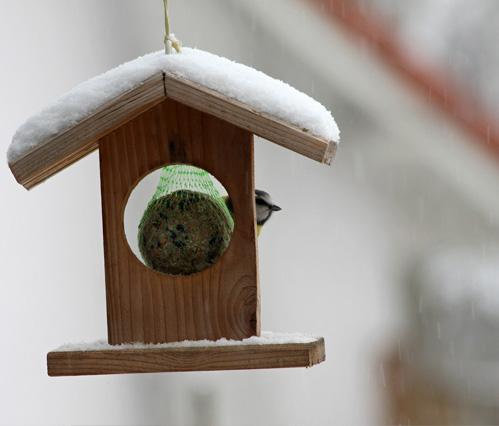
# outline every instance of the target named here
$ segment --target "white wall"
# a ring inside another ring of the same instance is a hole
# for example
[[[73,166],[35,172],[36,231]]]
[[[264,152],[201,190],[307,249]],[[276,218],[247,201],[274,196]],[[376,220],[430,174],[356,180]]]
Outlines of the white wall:
[[[351,100],[346,90],[302,60],[296,48],[273,34],[257,14],[248,13],[237,1],[172,0],[174,30],[186,45],[198,46],[255,65],[289,81],[325,102],[339,119],[344,139],[335,165],[330,169],[263,141],[257,141],[256,164],[258,186],[269,191],[284,209],[268,226],[260,240],[263,328],[278,331],[302,331],[324,335],[327,343],[327,362],[310,370],[167,374],[49,379],[46,374],[45,353],[65,342],[100,339],[106,335],[105,304],[98,165],[95,153],[28,193],[16,184],[5,164],[0,167],[1,196],[0,219],[0,327],[3,343],[0,358],[0,422],[7,424],[61,424],[278,425],[372,424],[380,420],[384,377],[379,361],[402,323],[400,282],[406,260],[426,246],[455,238],[493,239],[496,235],[478,210],[434,169],[424,156],[414,157],[415,150],[400,145],[403,130],[388,131],[378,115],[369,113],[356,94]],[[137,55],[162,47],[162,11],[160,1],[37,0],[5,1],[0,2],[0,118],[0,152],[5,152],[12,134],[23,119],[77,83]],[[294,14],[299,3],[289,0],[288,14]],[[441,211],[455,213],[451,221],[442,219]],[[330,40],[316,40],[319,48],[339,36],[332,34]]]

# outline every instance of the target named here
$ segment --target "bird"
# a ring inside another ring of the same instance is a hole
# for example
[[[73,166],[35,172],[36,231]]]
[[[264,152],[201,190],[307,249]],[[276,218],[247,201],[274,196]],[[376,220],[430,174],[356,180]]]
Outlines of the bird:
[[[257,236],[259,236],[264,226],[271,217],[274,212],[277,212],[282,210],[279,206],[274,203],[269,193],[265,192],[266,191],[256,189],[255,192],[256,221]],[[233,209],[232,204],[230,199],[227,195],[225,198],[224,196],[224,201],[229,211],[233,216]]]
[[[256,217],[257,231],[257,236],[259,236],[263,227],[270,218],[274,212],[277,212],[282,210],[279,206],[274,203],[269,193],[261,190],[255,190]]]

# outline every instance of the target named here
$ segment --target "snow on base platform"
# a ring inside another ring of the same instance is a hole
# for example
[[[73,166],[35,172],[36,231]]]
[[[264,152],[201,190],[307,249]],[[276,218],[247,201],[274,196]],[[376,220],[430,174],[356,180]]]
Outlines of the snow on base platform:
[[[242,340],[232,340],[223,338],[216,341],[204,340],[186,341],[158,344],[149,344],[139,343],[116,345],[110,345],[104,340],[100,340],[95,342],[66,344],[57,349],[56,352],[81,351],[116,350],[133,349],[161,349],[176,348],[209,347],[233,346],[248,345],[283,344],[300,344],[311,343],[317,340],[318,337],[297,333],[262,332],[260,336],[255,336]]]
[[[63,376],[171,372],[230,370],[281,368],[302,367],[310,367],[325,360],[325,347],[323,338],[297,334],[263,332],[260,337],[253,337],[240,341],[223,339],[216,341],[189,341],[161,344],[145,344],[139,343],[113,346],[101,341],[88,344],[76,344],[66,345],[47,355],[48,372],[49,376]]]

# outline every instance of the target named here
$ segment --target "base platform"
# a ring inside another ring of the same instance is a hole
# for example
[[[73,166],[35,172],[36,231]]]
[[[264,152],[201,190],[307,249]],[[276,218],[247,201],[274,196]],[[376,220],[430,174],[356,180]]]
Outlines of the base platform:
[[[323,337],[310,337],[295,335],[265,333],[260,337],[254,337],[241,341],[222,340],[214,342],[198,341],[151,345],[139,344],[112,346],[102,342],[88,345],[69,345],[47,354],[48,372],[49,376],[68,376],[91,375],[144,373],[260,369],[300,367],[310,367],[325,361],[325,346]]]

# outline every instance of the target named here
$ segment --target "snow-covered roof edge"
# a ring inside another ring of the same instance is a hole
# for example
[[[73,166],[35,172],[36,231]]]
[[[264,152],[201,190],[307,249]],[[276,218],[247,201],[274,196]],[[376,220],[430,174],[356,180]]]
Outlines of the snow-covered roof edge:
[[[182,54],[166,55],[162,51],[149,54],[124,64],[77,86],[38,114],[31,117],[17,130],[9,147],[7,156],[10,164],[14,163],[51,138],[66,131],[92,115],[100,107],[139,86],[146,80],[159,72],[164,72],[181,77],[222,94],[245,104],[252,109],[302,129],[324,140],[338,142],[340,133],[337,124],[329,111],[317,101],[286,84],[250,67],[232,61],[197,49],[184,48]]]

